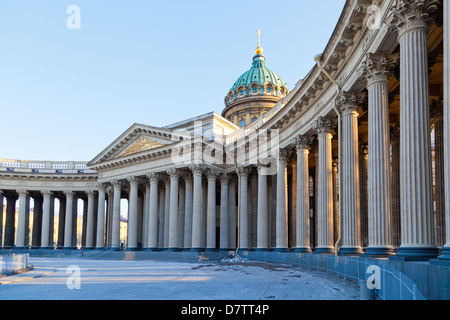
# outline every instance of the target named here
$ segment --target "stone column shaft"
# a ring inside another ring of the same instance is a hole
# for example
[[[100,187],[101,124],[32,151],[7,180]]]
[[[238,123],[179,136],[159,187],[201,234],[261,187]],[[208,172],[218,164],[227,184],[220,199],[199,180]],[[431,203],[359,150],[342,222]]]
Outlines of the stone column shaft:
[[[26,222],[26,218],[27,200],[28,192],[24,190],[18,190],[19,198],[19,211],[18,222],[16,240],[16,248],[24,248],[25,246],[25,240]]]
[[[216,250],[216,186],[217,172],[211,170],[208,174],[208,183],[207,206],[207,237],[206,250]]]
[[[342,232],[342,243],[339,253],[342,255],[347,255],[362,254],[360,230],[360,207],[359,202],[360,198],[359,189],[359,166],[358,119],[358,105],[362,102],[362,98],[356,95],[347,94],[343,94],[338,103],[342,113],[342,135],[341,139],[342,149],[340,163],[340,170],[342,170],[341,192]]]
[[[221,178],[221,191],[220,214],[220,249],[229,249],[229,202],[228,204],[229,196],[229,178],[225,173]]]
[[[96,248],[99,249],[104,248],[105,244],[105,209],[106,191],[104,186],[100,185],[98,192],[98,204],[97,223],[97,227]]]
[[[444,25],[444,109],[443,113],[444,147],[444,169],[445,191],[445,223],[446,243],[441,252],[439,259],[444,260],[450,260],[450,5],[449,1],[444,1],[443,17]]]
[[[112,235],[111,248],[115,250],[120,249],[120,222],[121,200],[121,185],[120,181],[115,181],[112,183],[113,187],[113,205],[112,228]]]
[[[149,202],[148,237],[147,250],[153,250],[157,249],[158,245],[158,180],[159,176],[155,173],[147,175],[150,181],[150,191]]]
[[[66,207],[65,214],[66,212],[65,221],[64,242],[64,248],[69,249],[73,248],[72,247],[72,225],[73,217],[72,219],[73,213],[73,201],[74,193],[70,191],[65,191],[66,201]]]
[[[94,230],[95,200],[95,196],[94,191],[87,191],[86,193],[88,196],[88,203],[87,218],[87,222],[86,243],[86,248],[90,249],[94,248]]]
[[[332,148],[331,144],[332,136],[332,129],[335,125],[329,120],[321,117],[317,122],[316,127],[318,135],[318,152],[319,156],[318,163],[318,208],[317,217],[318,235],[316,252],[321,253],[330,253],[334,251],[333,234],[333,198],[332,175]]]
[[[287,216],[288,212],[287,207],[287,161],[287,152],[281,150],[278,160],[277,182],[277,186],[276,225],[276,251],[288,251],[288,236],[287,232],[288,228],[288,220]]]
[[[297,194],[296,217],[296,246],[295,251],[300,252],[311,252],[310,243],[310,197],[309,174],[309,148],[311,144],[311,140],[305,137],[299,136],[297,139],[297,172],[293,174],[297,174]]]
[[[50,215],[51,205],[50,201],[52,200],[51,196],[51,192],[47,191],[43,191],[42,193],[44,198],[43,205],[43,214],[42,223],[41,244],[41,248],[49,248],[50,221]]]
[[[169,229],[168,248],[172,250],[178,248],[178,238],[177,234],[178,228],[178,218],[179,208],[178,204],[179,184],[179,174],[177,170],[171,170],[167,173],[170,175],[170,202],[169,225]]]
[[[138,181],[136,177],[129,177],[128,180],[130,184],[129,201],[129,206],[128,229],[128,237],[127,250],[136,250],[137,248],[138,221]]]
[[[393,19],[399,33],[398,39],[400,46],[400,104],[401,108],[400,119],[400,178],[402,186],[400,191],[401,211],[401,245],[396,255],[409,260],[419,260],[437,257],[438,251],[434,243],[433,200],[432,166],[431,151],[428,66],[427,39],[429,31],[427,26],[431,19],[429,14],[437,8],[438,1],[433,0],[425,1],[414,0],[410,3],[400,2],[393,12]]]
[[[367,82],[369,118],[368,146],[368,217],[369,245],[365,254],[372,256],[384,256],[393,254],[390,217],[391,217],[391,193],[390,170],[390,139],[388,103],[388,88],[390,72],[396,64],[396,56],[377,56],[368,54],[367,60],[363,65],[362,70]]]
[[[201,250],[202,247],[201,242],[201,234],[202,230],[201,226],[202,206],[202,169],[196,166],[191,168],[193,175],[193,209],[192,232],[192,250],[197,251]]]
[[[240,173],[240,179],[239,202],[239,213],[238,217],[239,223],[238,230],[239,228],[239,249],[245,249],[243,250],[249,249],[248,236],[248,183],[249,171],[246,169],[242,169]]]
[[[191,249],[192,245],[192,235],[193,213],[193,179],[191,174],[187,174],[185,178],[185,213],[184,236],[184,249]]]
[[[267,250],[269,246],[268,245],[268,226],[267,193],[267,176],[264,169],[261,165],[258,169],[258,194],[257,217],[257,250]]]

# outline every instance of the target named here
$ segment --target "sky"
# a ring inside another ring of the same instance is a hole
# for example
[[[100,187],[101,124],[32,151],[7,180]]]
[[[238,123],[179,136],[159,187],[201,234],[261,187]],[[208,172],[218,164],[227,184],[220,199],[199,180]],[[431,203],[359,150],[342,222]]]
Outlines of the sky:
[[[219,1],[195,0],[1,0],[0,5],[0,159],[71,161],[90,161],[134,123],[138,123],[160,127],[214,111],[220,114],[224,108],[224,98],[236,80],[250,68],[258,40],[257,29],[262,30],[261,42],[268,67],[279,74],[291,90],[314,66],[314,56],[325,49],[345,4],[345,0],[285,0],[277,2],[262,0]],[[69,29],[66,21],[73,22],[73,12],[67,9],[73,5],[79,7],[80,29]]]

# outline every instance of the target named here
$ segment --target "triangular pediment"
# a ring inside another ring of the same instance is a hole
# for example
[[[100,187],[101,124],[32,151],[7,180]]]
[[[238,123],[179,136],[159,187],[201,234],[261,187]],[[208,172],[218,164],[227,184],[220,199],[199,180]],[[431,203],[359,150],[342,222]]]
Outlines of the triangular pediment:
[[[123,151],[123,152],[118,155],[118,157],[122,157],[153,149],[166,145],[162,143],[149,138],[144,136],[141,136],[130,146]]]
[[[159,148],[177,142],[172,140],[172,130],[168,129],[154,127],[138,124],[134,124],[112,143],[91,161],[88,165],[92,165],[107,161],[126,157]]]

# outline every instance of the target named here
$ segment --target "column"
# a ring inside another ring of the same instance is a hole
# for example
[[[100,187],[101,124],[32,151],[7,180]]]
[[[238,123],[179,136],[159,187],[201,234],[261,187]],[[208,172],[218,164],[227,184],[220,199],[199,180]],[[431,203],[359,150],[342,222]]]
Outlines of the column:
[[[318,136],[318,199],[317,203],[318,207],[317,214],[317,225],[318,229],[317,240],[317,244],[316,253],[332,253],[334,249],[333,236],[333,199],[332,176],[332,148],[331,144],[332,136],[332,131],[334,127],[334,123],[329,119],[321,117],[316,121],[316,129]]]
[[[129,202],[129,206],[128,229],[128,237],[127,250],[133,250],[131,251],[137,250],[138,244],[137,246],[138,223],[138,188],[139,182],[136,177],[130,177],[126,180],[130,183]]]
[[[74,193],[71,191],[64,191],[64,193],[66,197],[65,223],[64,240],[64,248],[67,249],[72,249],[72,236],[73,206],[73,201]]]
[[[239,239],[238,249],[242,249],[246,250],[249,249],[248,238],[248,184],[249,170],[246,168],[241,168],[239,173],[240,179],[239,202],[238,223],[239,235]]]
[[[264,251],[269,249],[268,241],[268,228],[267,191],[267,169],[266,165],[259,164],[257,169],[258,171],[258,193],[257,216],[257,251]]]
[[[392,193],[391,198],[392,204],[391,219],[392,241],[392,245],[395,247],[399,247],[401,243],[401,221],[400,210],[401,212],[400,203],[400,191],[401,187],[400,180],[400,128],[398,124],[397,124],[391,128],[390,136],[391,140],[391,183],[392,183],[391,187]]]
[[[158,185],[159,175],[155,173],[151,173],[146,176],[150,182],[150,197],[149,202],[148,237],[147,250],[153,251],[157,249],[158,245]]]
[[[368,147],[367,143],[362,143],[364,144],[360,144],[360,152],[359,156],[360,170],[360,211],[361,218],[360,222],[361,226],[361,239],[363,248],[366,248],[368,245]]]
[[[165,193],[166,195],[165,188],[165,184],[161,179],[158,183],[159,189],[159,200],[158,213],[159,217],[158,234],[158,248],[161,249],[164,247],[164,236],[165,214]]]
[[[116,250],[120,250],[120,222],[121,200],[121,181],[115,180],[111,183],[113,187],[113,205],[112,226],[111,249]]]
[[[359,160],[358,123],[358,110],[359,106],[362,102],[362,97],[355,94],[344,93],[340,98],[337,103],[342,115],[342,125],[341,150],[340,169],[343,174],[341,175],[342,179],[340,186],[341,198],[342,203],[340,203],[341,209],[342,242],[339,252],[340,255],[357,255],[362,253],[360,230],[359,182]]]
[[[148,181],[145,181],[144,188],[143,211],[142,228],[140,228],[142,231],[142,249],[147,250],[148,240],[149,215],[150,187]]]
[[[171,185],[170,176],[167,176],[164,181],[165,185],[165,194],[164,198],[165,200],[165,204],[164,209],[165,207],[164,216],[164,231],[163,235],[164,237],[164,241],[163,248],[167,249],[169,246],[169,232],[170,224],[169,226],[170,220],[170,213],[171,191]]]
[[[445,243],[445,201],[444,158],[444,146],[443,135],[444,131],[443,122],[443,99],[433,100],[431,107],[431,117],[434,128],[434,139],[435,151],[434,155],[435,181],[435,222],[435,243],[438,247],[442,247]]]
[[[219,172],[211,169],[207,173],[208,184],[207,201],[207,236],[206,251],[216,251],[216,182]]]
[[[16,243],[16,249],[26,248],[25,247],[25,243],[26,221],[26,216],[27,200],[28,192],[25,190],[16,190],[19,195],[19,211],[17,228]]]
[[[187,173],[185,176],[185,213],[184,236],[184,250],[190,250],[192,246],[192,235],[193,213],[193,179],[191,173]]]
[[[368,213],[369,245],[365,253],[366,255],[376,257],[388,256],[393,254],[393,250],[391,232],[391,194],[390,171],[390,144],[388,90],[390,72],[396,66],[396,55],[389,56],[369,54],[362,67],[362,74],[367,83],[368,95],[368,108],[369,112],[368,117],[369,122],[368,131]]]
[[[221,191],[220,214],[220,250],[226,250],[230,249],[229,242],[229,182],[230,180],[228,174],[222,174],[220,179],[221,183]]]
[[[444,140],[444,170],[445,192],[445,223],[446,243],[442,249],[439,258],[441,260],[450,260],[450,21],[450,5],[449,1],[444,1],[443,6],[444,36],[444,105],[443,118],[444,134],[443,132]]]
[[[44,249],[48,249],[50,248],[49,243],[50,221],[50,215],[51,205],[50,203],[52,194],[49,190],[45,190],[41,192],[43,196],[44,199],[43,204],[43,214],[42,223],[41,244],[41,248]]]
[[[288,251],[288,237],[287,233],[288,225],[288,220],[287,216],[288,212],[287,207],[287,159],[288,152],[284,150],[280,150],[278,157],[277,183],[276,214],[276,251]]]
[[[229,234],[228,238],[229,242],[228,244],[230,249],[235,249],[236,247],[236,207],[236,177],[234,176],[230,178],[229,189],[229,203],[228,207],[229,211],[229,217],[228,221],[229,225]]]
[[[310,241],[310,196],[309,173],[309,149],[312,143],[311,138],[306,136],[298,136],[296,139],[297,165],[296,179],[297,185],[297,194],[296,217],[296,244],[295,251],[309,253],[311,252]]]
[[[185,188],[185,183],[181,183],[179,186],[179,201],[178,208],[179,206],[178,216],[178,220],[177,241],[177,245],[178,249],[182,250],[184,247],[184,236],[185,220],[186,192]],[[184,179],[184,173],[183,175],[183,181]]]
[[[170,206],[169,225],[169,229],[168,250],[174,250],[178,248],[178,237],[177,233],[178,229],[178,217],[179,209],[178,205],[179,183],[179,177],[180,175],[177,169],[172,169],[167,172],[170,177]]]
[[[99,184],[97,185],[98,189],[98,203],[97,224],[96,247],[96,249],[103,249],[105,245],[105,208],[106,192],[105,185],[103,184]]]
[[[426,260],[438,256],[438,250],[434,243],[432,163],[431,152],[429,97],[427,38],[429,32],[428,25],[432,20],[430,14],[438,8],[439,0],[413,0],[399,2],[393,9],[393,23],[397,28],[400,47],[400,129],[400,178],[402,185],[400,193],[401,207],[401,244],[396,255],[407,260]]]
[[[86,236],[86,249],[93,249],[94,247],[94,228],[95,200],[95,194],[93,190],[88,190],[90,191],[86,191],[88,198],[87,222],[86,227],[87,225]]]
[[[202,172],[203,170],[201,166],[196,165],[189,167],[193,175],[193,211],[192,234],[192,251],[201,251],[202,247],[201,246],[201,226],[202,204],[202,196],[201,198],[202,190]]]
[[[6,211],[5,227],[4,244],[4,248],[6,249],[10,249],[14,248],[15,232],[15,216],[17,196],[13,195],[8,195],[6,196],[7,200]]]

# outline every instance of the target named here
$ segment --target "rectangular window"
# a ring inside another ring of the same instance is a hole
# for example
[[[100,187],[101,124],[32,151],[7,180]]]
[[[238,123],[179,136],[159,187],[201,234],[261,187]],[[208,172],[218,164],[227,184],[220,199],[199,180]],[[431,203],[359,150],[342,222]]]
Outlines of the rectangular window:
[[[246,124],[246,120],[242,120],[239,122],[239,126],[241,127],[244,127]]]

